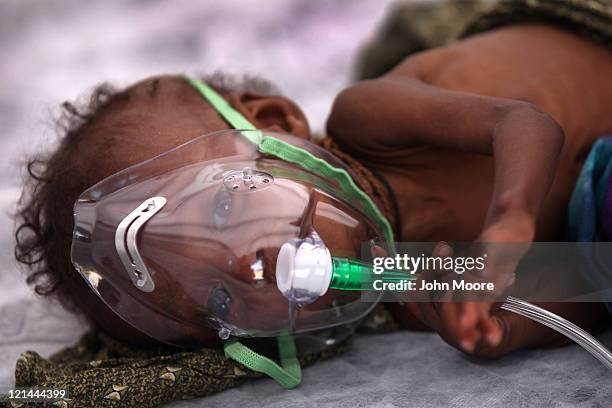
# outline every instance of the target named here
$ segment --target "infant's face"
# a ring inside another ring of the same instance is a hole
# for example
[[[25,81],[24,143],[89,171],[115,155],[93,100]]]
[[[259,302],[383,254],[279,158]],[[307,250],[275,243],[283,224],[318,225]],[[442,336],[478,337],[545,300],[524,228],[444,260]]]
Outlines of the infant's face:
[[[207,189],[201,184],[190,186],[184,201],[178,198],[184,185],[192,183],[192,175],[185,173],[182,179],[162,180],[162,175],[145,179],[160,186],[152,187],[143,182],[142,191],[128,187],[115,192],[105,210],[117,223],[100,223],[98,234],[99,250],[93,258],[103,260],[98,265],[103,278],[97,289],[109,306],[103,305],[91,290],[74,295],[99,304],[85,311],[105,331],[116,337],[138,344],[145,341],[144,333],[171,344],[194,345],[211,344],[218,340],[217,332],[207,325],[213,317],[240,328],[273,332],[288,327],[288,303],[276,286],[275,269],[279,248],[291,239],[315,231],[335,256],[359,258],[362,243],[375,237],[371,220],[351,207],[322,192],[334,190],[330,184],[320,191],[307,182],[299,183],[287,176],[287,169],[277,164],[279,178],[272,188],[256,192],[256,197],[237,194],[229,201],[220,191],[218,182]],[[79,167],[90,174],[91,185],[124,169],[160,155],[201,136],[231,128],[196,89],[183,78],[166,76],[143,80],[115,97],[110,104],[101,109],[82,140],[77,144]],[[119,221],[150,195],[150,190],[169,199],[161,214],[148,221],[137,238],[140,252],[146,265],[150,266],[156,286],[155,292],[144,294],[133,286],[119,258],[113,256],[115,235]],[[285,98],[237,91],[223,94],[233,107],[258,128],[309,138],[309,128],[297,105]],[[359,294],[329,292],[303,309],[299,318],[306,324],[329,311],[332,301],[341,305],[357,301]],[[217,152],[225,160],[224,138],[201,138],[210,141],[203,150],[190,150],[198,162],[205,159],[203,152]],[[124,324],[131,322],[142,334],[132,333]],[[189,159],[181,154],[177,161],[184,169]],[[123,209],[110,202],[116,200],[129,206]],[[125,318],[123,323],[113,310]],[[104,214],[104,205],[96,213]],[[132,198],[122,201],[122,194]],[[258,162],[248,166],[257,169]]]
[[[87,145],[78,146],[82,168],[90,169],[92,184],[130,166],[152,158],[202,135],[231,128],[206,100],[182,77],[170,77],[166,76],[144,80],[132,86],[102,114],[88,138],[84,141]],[[123,337],[121,326],[115,323],[117,316],[101,304],[95,312],[106,318],[96,320],[101,323],[103,329],[119,338]],[[190,336],[200,343],[212,343],[217,337],[216,332],[198,326]],[[184,310],[190,314],[197,312],[196,307],[185,307],[184,296],[167,296],[165,301],[173,302],[170,308]],[[268,305],[268,311],[279,304],[278,300],[282,300],[280,292],[276,291],[262,301]],[[248,111],[240,112],[257,125],[272,129],[275,124],[264,121],[264,123],[254,122]],[[223,96],[229,99],[239,100],[242,94],[238,92]],[[184,253],[189,251],[191,245],[183,245],[179,252]],[[139,343],[141,339],[132,335],[131,342]],[[252,264],[256,259],[250,261],[245,257],[242,261]],[[245,106],[239,105],[234,107],[240,111]],[[266,209],[274,212],[273,205]],[[285,317],[286,308],[280,312]],[[83,296],[93,296],[91,292]],[[145,247],[144,256],[148,257]],[[234,299],[235,304],[240,299]]]

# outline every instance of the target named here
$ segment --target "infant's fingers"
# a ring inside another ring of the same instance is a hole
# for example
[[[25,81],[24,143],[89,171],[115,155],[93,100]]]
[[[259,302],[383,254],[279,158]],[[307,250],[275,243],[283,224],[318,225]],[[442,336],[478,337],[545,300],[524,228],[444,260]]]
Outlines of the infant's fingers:
[[[464,303],[459,303],[460,309],[458,318],[460,331],[460,344],[463,349],[471,353],[475,348],[477,343],[482,337],[482,333],[479,327],[480,316],[477,308],[474,302],[462,302]]]
[[[474,302],[462,302],[461,305],[461,311],[459,323],[462,330],[468,330],[473,328],[477,325],[479,318],[479,312],[476,307]]]
[[[490,346],[495,347],[499,345],[503,336],[503,329],[498,318],[491,314],[491,304],[486,303],[482,303],[478,305],[479,315],[479,324],[483,334],[483,337]]]
[[[498,320],[491,313],[492,304],[484,302],[465,302],[463,305],[462,318],[461,316],[462,328],[465,330],[470,330],[473,326],[480,333],[479,337],[484,339],[489,345],[495,347],[501,342],[502,336],[502,329]]]
[[[515,340],[530,332],[520,325],[523,317],[501,310],[495,312],[492,316],[500,330],[501,336],[497,344],[493,345],[485,339],[478,344],[474,352],[478,356],[486,358],[496,358],[515,350],[522,346],[521,342]]]

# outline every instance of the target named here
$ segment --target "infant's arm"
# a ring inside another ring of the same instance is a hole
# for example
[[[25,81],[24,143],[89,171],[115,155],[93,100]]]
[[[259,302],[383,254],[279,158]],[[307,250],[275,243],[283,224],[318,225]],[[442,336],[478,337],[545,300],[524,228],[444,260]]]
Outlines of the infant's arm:
[[[407,59],[390,73],[378,79],[360,82],[344,91],[337,98],[328,121],[328,133],[342,146],[358,156],[366,157],[378,151],[399,150],[415,146],[427,146],[493,155],[495,162],[494,190],[484,229],[513,224],[512,228],[493,228],[495,240],[530,240],[533,235],[533,222],[551,186],[565,139],[571,142],[564,149],[566,166],[575,165],[575,158],[598,137],[612,130],[612,115],[605,111],[612,102],[612,58],[609,51],[565,31],[541,25],[511,27],[477,36],[447,48],[429,51]]]

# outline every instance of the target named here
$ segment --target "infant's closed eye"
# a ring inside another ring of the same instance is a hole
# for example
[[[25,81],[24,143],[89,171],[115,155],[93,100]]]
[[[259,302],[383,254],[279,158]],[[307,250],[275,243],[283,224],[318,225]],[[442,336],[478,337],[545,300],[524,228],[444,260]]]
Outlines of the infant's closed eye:
[[[231,302],[231,298],[227,291],[221,287],[217,287],[211,291],[208,301],[208,305],[209,313],[218,318],[223,319],[227,316]]]

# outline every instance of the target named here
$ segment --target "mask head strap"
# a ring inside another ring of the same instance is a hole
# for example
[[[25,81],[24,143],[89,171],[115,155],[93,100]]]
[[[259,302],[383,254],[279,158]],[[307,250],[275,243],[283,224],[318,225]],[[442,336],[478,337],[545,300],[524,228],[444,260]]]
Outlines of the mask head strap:
[[[295,343],[291,335],[287,334],[283,334],[277,337],[278,348],[281,361],[281,365],[268,358],[257,353],[239,342],[229,342],[224,345],[224,350],[225,356],[233,359],[251,370],[265,374],[277,381],[280,385],[286,389],[291,389],[297,387],[301,382],[301,369],[300,364],[296,356]]]

